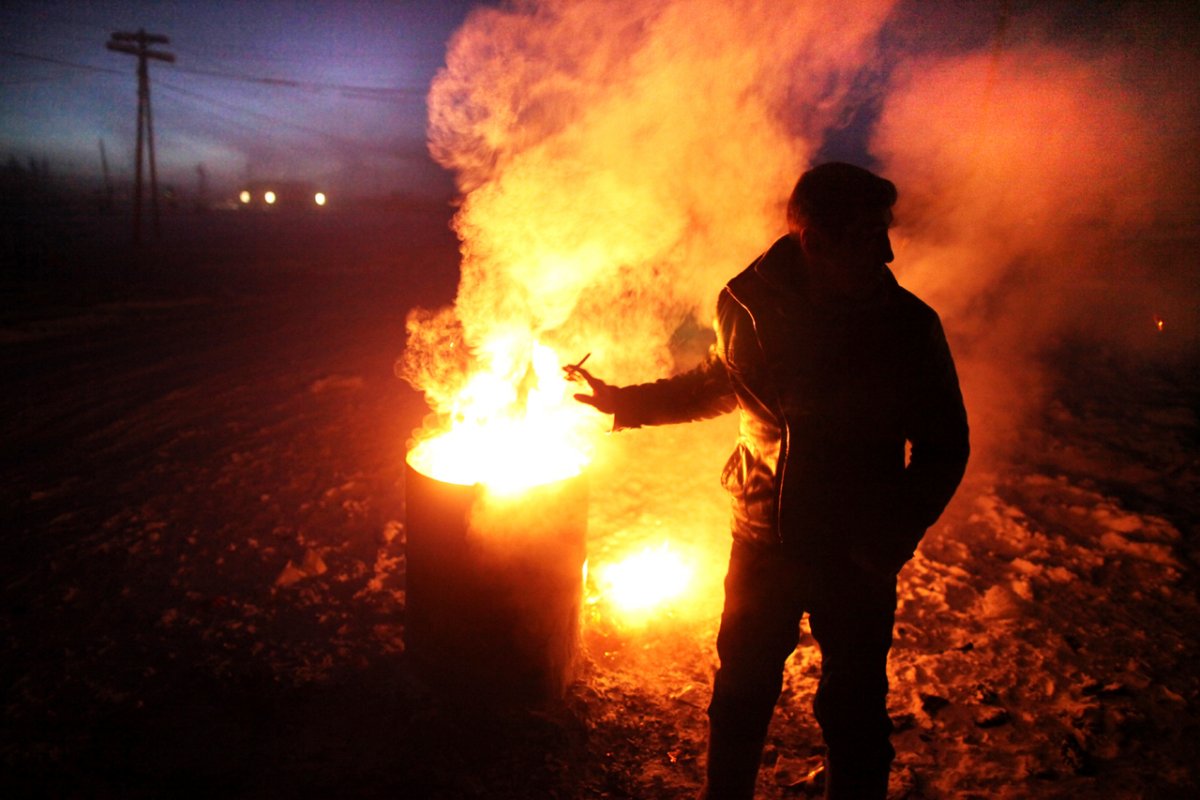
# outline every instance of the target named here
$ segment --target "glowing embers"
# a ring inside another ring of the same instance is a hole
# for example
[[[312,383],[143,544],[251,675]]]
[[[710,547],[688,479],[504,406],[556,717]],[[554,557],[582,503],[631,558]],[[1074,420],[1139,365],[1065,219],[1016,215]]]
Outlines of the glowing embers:
[[[687,597],[694,584],[695,566],[664,542],[656,547],[649,546],[615,563],[597,565],[592,585],[595,590],[588,603],[602,606],[617,619],[628,624],[641,624],[670,610],[672,605]]]
[[[483,484],[494,494],[510,494],[580,474],[590,458],[589,437],[595,432],[599,416],[572,398],[575,388],[563,378],[560,359],[552,349],[536,343],[524,348],[510,337],[494,337],[480,350],[480,369],[467,378],[442,417],[447,429],[417,442],[406,459],[415,469],[440,481],[463,485]]]

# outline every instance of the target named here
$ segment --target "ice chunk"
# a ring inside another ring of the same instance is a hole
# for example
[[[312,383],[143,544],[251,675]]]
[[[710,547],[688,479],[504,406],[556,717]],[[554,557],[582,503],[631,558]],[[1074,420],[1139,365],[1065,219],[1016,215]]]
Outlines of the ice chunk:
[[[1128,555],[1165,566],[1176,567],[1182,567],[1181,563],[1174,556],[1172,547],[1167,544],[1148,542],[1133,542],[1116,532],[1110,531],[1102,535],[1100,541],[1104,549],[1108,551]]]

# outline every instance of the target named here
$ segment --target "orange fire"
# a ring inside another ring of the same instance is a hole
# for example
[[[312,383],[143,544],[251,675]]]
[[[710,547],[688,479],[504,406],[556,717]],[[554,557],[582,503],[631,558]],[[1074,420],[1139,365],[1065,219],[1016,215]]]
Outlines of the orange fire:
[[[1156,314],[1154,316],[1154,320],[1156,328],[1159,332],[1163,332],[1165,323],[1162,317]]]
[[[490,493],[511,496],[541,484],[562,480],[581,474],[591,459],[595,437],[608,421],[571,397],[580,387],[565,380],[560,358],[552,348],[534,342],[524,374],[513,380],[514,340],[496,336],[484,348],[487,367],[471,375],[452,402],[445,429],[419,440],[408,453],[408,462],[421,473],[443,482],[466,485],[482,484]],[[687,559],[667,542],[595,566],[590,605],[602,605],[607,615],[627,626],[641,626],[670,608],[695,588],[696,559]]]
[[[563,378],[559,357],[552,348],[533,342],[523,369],[517,352],[521,346],[513,337],[495,336],[482,347],[484,368],[469,377],[447,411],[449,427],[418,442],[409,453],[408,462],[417,470],[440,481],[465,485],[482,484],[493,493],[512,494],[530,487],[579,475],[588,462],[598,416],[571,398],[575,388]]]
[[[402,372],[427,398],[437,420],[410,449],[409,464],[432,478],[507,493],[578,474],[595,457],[589,515],[591,567],[604,608],[624,616],[680,609],[679,615],[713,617],[720,598],[719,573],[728,556],[728,500],[716,479],[736,432],[689,425],[684,433],[642,430],[605,438],[612,419],[576,402],[561,369],[594,350],[594,374],[616,385],[648,381],[689,368],[708,345],[688,340],[688,331],[707,328],[721,286],[784,229],[783,198],[819,146],[821,132],[838,122],[838,100],[852,91],[857,64],[865,63],[894,0],[859,3],[852,9],[737,0],[721,3],[637,2],[614,15],[610,3],[540,0],[477,9],[455,35],[428,96],[430,152],[455,178],[461,201],[452,226],[462,243],[461,278],[452,310],[411,314]]]
[[[609,605],[619,619],[628,624],[642,624],[652,616],[685,596],[692,585],[696,567],[670,547],[669,543],[664,542],[657,547],[647,547],[615,563],[602,565],[597,568],[595,581],[596,591],[588,601],[593,604],[603,603]]]
[[[439,481],[464,485],[483,485],[490,494],[513,496],[539,485],[578,476],[589,464],[600,437],[611,426],[611,420],[572,398],[582,387],[566,379],[562,358],[552,347],[529,341],[527,335],[496,335],[490,337],[474,356],[475,369],[462,381],[460,389],[439,404],[438,424],[431,430],[419,432],[406,458],[414,469]],[[599,535],[607,541],[591,559],[588,602],[607,619],[627,628],[639,628],[668,613],[674,618],[693,618],[699,609],[713,613],[701,596],[713,583],[711,559],[669,540],[652,547],[643,545],[657,524],[645,520],[610,531],[613,520],[597,497],[601,509],[595,517]],[[611,452],[605,470],[629,473],[631,465],[613,465]],[[615,476],[606,473],[601,479],[611,485]],[[693,502],[690,513],[700,516]],[[650,455],[643,442],[642,455]]]

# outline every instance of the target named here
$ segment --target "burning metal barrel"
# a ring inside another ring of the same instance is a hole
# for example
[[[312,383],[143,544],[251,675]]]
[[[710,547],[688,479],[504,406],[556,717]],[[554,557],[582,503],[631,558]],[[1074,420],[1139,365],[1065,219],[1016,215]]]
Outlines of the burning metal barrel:
[[[407,544],[406,649],[421,675],[435,688],[467,699],[504,704],[534,704],[560,698],[572,679],[578,649],[587,527],[587,483],[584,474],[534,487],[515,494],[497,495],[478,485],[470,486],[437,481],[406,464]]]

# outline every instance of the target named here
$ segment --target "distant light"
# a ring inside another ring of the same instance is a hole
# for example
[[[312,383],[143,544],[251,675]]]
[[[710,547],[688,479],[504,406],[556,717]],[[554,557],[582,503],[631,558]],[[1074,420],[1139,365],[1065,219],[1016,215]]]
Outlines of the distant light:
[[[251,193],[247,190],[242,190],[239,195],[239,199],[241,203],[246,204],[250,203],[252,198]]]
[[[322,192],[317,192],[314,196],[314,202],[319,206],[324,206],[327,201],[326,195]]]
[[[274,204],[277,198],[275,192],[269,190],[265,192],[263,197],[265,202],[269,205]]]

